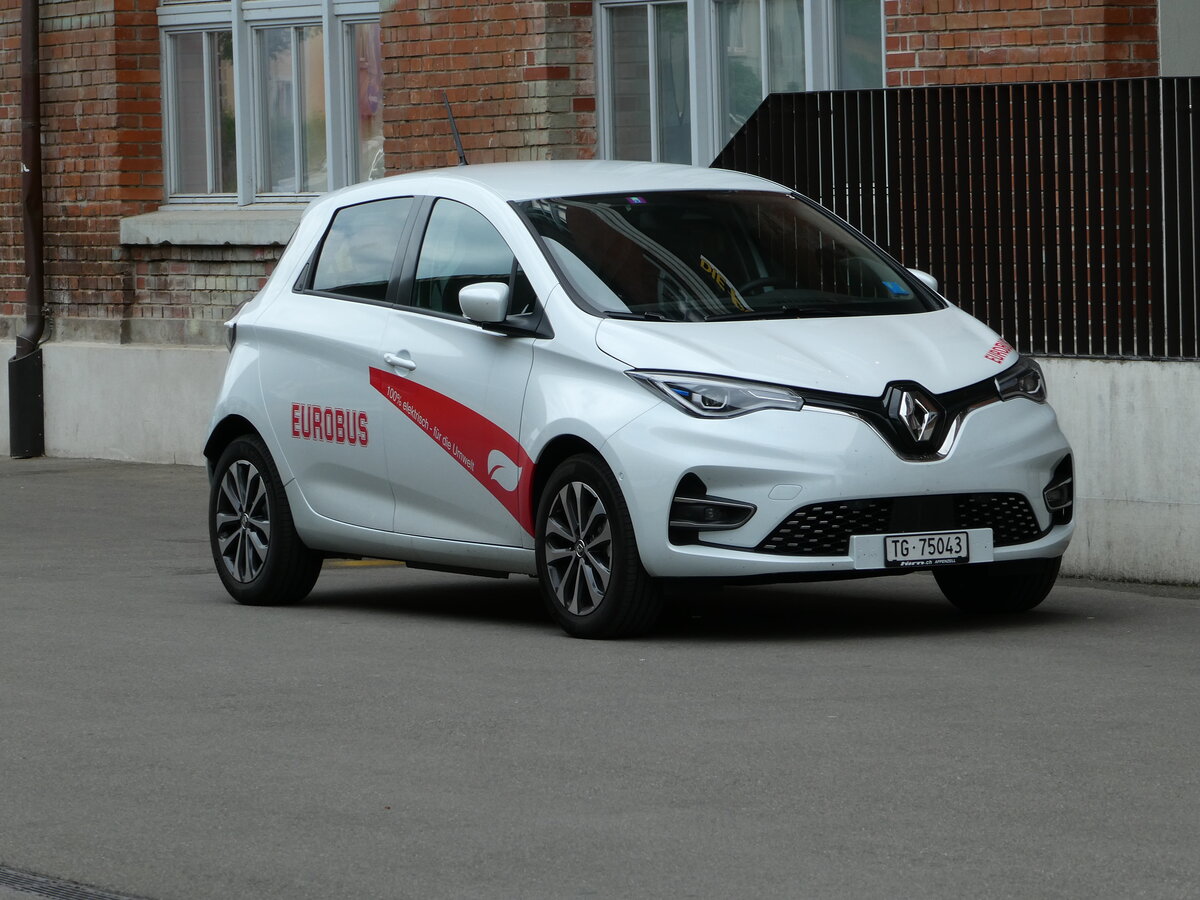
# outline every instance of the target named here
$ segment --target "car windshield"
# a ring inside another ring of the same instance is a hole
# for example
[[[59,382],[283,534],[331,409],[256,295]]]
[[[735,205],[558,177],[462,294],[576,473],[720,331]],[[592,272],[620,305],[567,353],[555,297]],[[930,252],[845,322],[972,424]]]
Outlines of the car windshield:
[[[786,193],[739,191],[685,191],[540,199],[519,203],[577,295],[593,308],[611,317],[679,321],[882,315],[925,312],[939,307],[910,276],[826,213]]]

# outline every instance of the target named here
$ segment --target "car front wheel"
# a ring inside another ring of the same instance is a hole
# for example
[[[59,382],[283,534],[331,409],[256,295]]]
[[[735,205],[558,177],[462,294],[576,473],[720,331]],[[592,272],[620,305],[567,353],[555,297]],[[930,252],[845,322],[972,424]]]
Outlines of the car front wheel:
[[[934,570],[935,579],[946,598],[961,611],[973,614],[1014,614],[1028,611],[1040,604],[1052,589],[1060,569],[1061,557],[1036,559],[947,567]]]
[[[588,453],[568,458],[552,474],[541,497],[537,515],[536,543],[537,565],[544,602],[553,617],[569,635],[586,638],[610,638],[631,636],[648,630],[656,622],[662,607],[661,591],[641,565],[629,512],[615,477],[601,459]]]
[[[210,486],[209,519],[210,544],[217,572],[228,592],[239,603],[250,605],[280,605],[298,602],[310,592],[320,573],[322,558],[304,545],[295,530],[285,492],[276,468],[266,448],[256,436],[246,435],[231,442],[218,460]]]

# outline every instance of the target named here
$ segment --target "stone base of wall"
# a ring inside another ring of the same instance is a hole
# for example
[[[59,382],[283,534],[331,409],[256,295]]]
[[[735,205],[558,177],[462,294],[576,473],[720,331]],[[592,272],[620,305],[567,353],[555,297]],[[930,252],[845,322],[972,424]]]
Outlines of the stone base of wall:
[[[204,464],[202,448],[228,356],[224,347],[183,347],[52,341],[43,345],[46,455],[52,457],[92,458],[182,464]],[[0,449],[9,452],[7,370],[3,386],[4,435]]]
[[[1063,562],[1067,574],[1118,580],[1200,584],[1200,423],[1194,412],[1200,391],[1200,362],[1152,362],[1107,360],[1043,359],[1052,404],[1074,449],[1078,505],[1078,532]]]
[[[1194,416],[1195,398],[1200,395],[1200,362],[1138,362],[1044,359],[1052,402],[1075,452],[1078,532],[1064,560],[1064,574],[1113,580],[1200,584],[1200,452],[1200,420]],[[53,341],[44,345],[47,455],[194,464],[203,464],[201,450],[227,358],[224,348],[149,346]],[[1,452],[8,454],[7,365],[0,372]]]

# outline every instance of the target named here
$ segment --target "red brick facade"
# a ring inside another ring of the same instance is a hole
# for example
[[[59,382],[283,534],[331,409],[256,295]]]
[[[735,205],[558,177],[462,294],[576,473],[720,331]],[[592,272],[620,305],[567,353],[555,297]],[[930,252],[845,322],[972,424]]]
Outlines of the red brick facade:
[[[592,2],[514,2],[500,0],[386,0],[382,24],[385,110],[384,121],[387,169],[396,172],[455,164],[456,154],[443,100],[443,90],[449,98],[470,162],[592,157],[596,142]]]
[[[157,0],[43,0],[41,7],[47,298],[55,318],[120,320],[123,339],[160,336],[171,341],[220,332],[213,325],[255,291],[276,260],[280,247],[122,246],[120,220],[154,210],[164,203],[162,112]],[[593,4],[568,0],[381,0],[385,161],[390,173],[455,163],[455,154],[441,94],[449,95],[470,161],[590,157],[597,151]],[[1119,77],[1158,73],[1157,0],[882,0],[886,14],[887,82],[892,85]],[[8,337],[13,319],[25,313],[20,189],[19,0],[0,0],[0,157],[7,163],[0,167],[0,337]]]
[[[119,219],[156,208],[163,201],[158,35],[154,0],[75,0],[41,5],[42,25],[41,53],[46,259],[46,297],[57,315],[121,317],[131,300],[132,271],[119,249]],[[23,312],[23,268],[20,159],[21,147],[19,6],[16,0],[3,0],[0,22],[0,155],[9,163],[0,170],[0,316]]]
[[[1113,78],[1151,76],[1159,74],[1158,0],[886,0],[887,86],[908,86]]]

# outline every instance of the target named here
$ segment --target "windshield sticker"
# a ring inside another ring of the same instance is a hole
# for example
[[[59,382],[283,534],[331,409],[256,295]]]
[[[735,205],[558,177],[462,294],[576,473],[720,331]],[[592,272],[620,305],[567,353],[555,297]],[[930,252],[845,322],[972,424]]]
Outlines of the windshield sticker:
[[[631,205],[637,205],[646,204],[647,200],[642,197],[627,197],[626,202]]]
[[[717,267],[703,255],[700,255],[700,267],[712,280],[720,292],[728,295],[735,309],[744,312],[749,312],[753,311],[751,306],[745,301],[737,290]]]
[[[516,439],[487,419],[468,407],[423,385],[373,367],[370,371],[370,384],[493,495],[530,535],[534,530],[530,496],[532,461]]]
[[[890,281],[883,281],[882,283],[893,295],[900,296],[911,296],[911,292],[901,283]]]
[[[1005,341],[1001,340],[994,344],[990,350],[983,357],[998,364],[1003,363],[1007,356],[1013,352],[1014,348]]]

